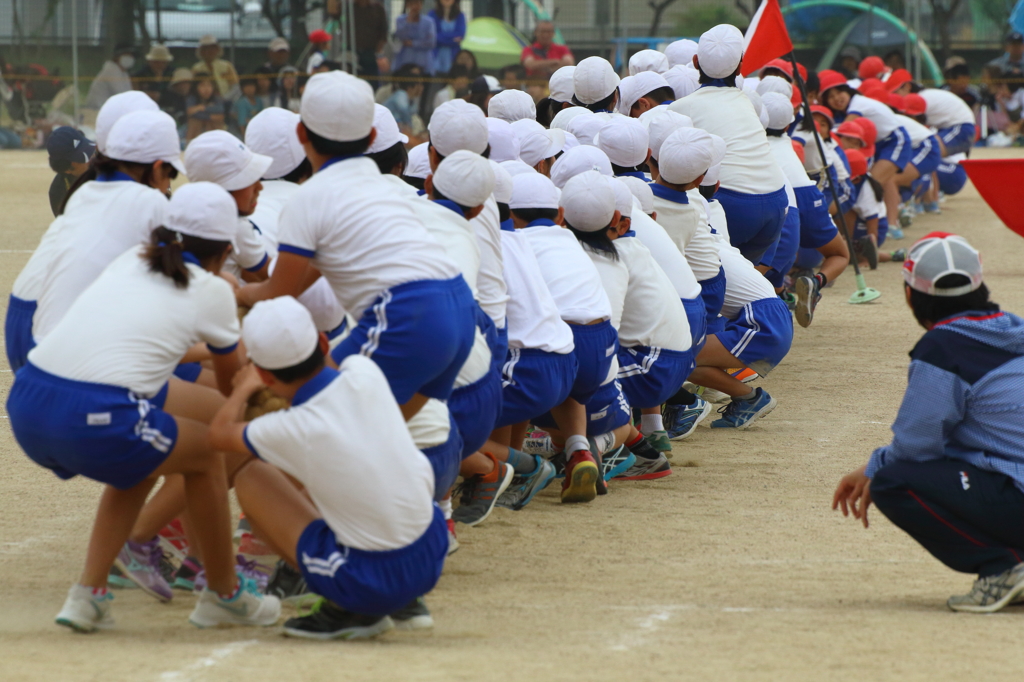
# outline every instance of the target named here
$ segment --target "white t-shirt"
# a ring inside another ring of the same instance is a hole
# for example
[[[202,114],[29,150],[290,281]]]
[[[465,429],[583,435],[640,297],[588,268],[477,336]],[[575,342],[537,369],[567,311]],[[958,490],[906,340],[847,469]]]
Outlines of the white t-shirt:
[[[243,270],[254,271],[261,268],[270,256],[266,245],[258,227],[247,217],[238,217],[238,226],[235,238],[232,241],[232,251],[227,260],[223,269],[236,277],[240,277]]]
[[[414,444],[382,371],[369,359],[355,354],[343,360],[338,374],[327,368],[310,383],[328,382],[310,396],[301,388],[289,409],[263,415],[249,423],[244,431],[247,443],[256,455],[300,481],[340,545],[367,551],[384,551],[406,547],[422,536],[433,520],[434,475],[429,462]],[[365,443],[375,443],[373,456],[367,456]]]
[[[573,332],[560,316],[558,307],[548,288],[535,255],[526,236],[519,231],[512,232],[503,230],[500,235],[501,239],[505,282],[509,298],[506,306],[508,341],[509,347],[538,349],[550,353],[567,354],[574,350]]]
[[[901,126],[905,128],[908,134],[912,147],[918,147],[926,140],[935,135],[930,129],[912,118],[899,114],[895,115]]]
[[[635,197],[631,220],[631,229],[635,232],[637,237],[649,250],[657,263],[668,277],[680,299],[695,299],[700,296],[702,290],[689,264],[669,235],[661,225],[643,212]]]
[[[218,350],[233,349],[240,335],[235,295],[227,281],[193,264],[187,264],[191,278],[186,289],[177,288],[171,278],[151,271],[142,257],[146,247],[140,246],[125,252],[107,267],[99,277],[79,295],[62,319],[28,356],[30,362],[46,372],[72,380],[124,387],[144,397],[152,397],[163,387],[186,352],[196,343],[203,342]]]
[[[628,282],[619,332],[620,343],[623,347],[644,346],[666,348],[672,350],[685,351],[691,347],[691,334],[685,310],[668,275],[663,271],[647,246],[634,236],[624,236],[614,240],[621,260],[628,272]]]
[[[458,267],[446,254],[441,246],[427,231],[408,202],[394,200],[393,185],[382,178],[375,163],[368,158],[360,157],[339,161],[318,172],[301,186],[282,211],[279,222],[279,249],[310,257],[313,264],[329,282],[342,306],[357,320],[382,291],[404,283],[428,280],[449,280],[459,275]]]
[[[720,314],[730,320],[736,320],[745,305],[752,302],[777,296],[771,284],[735,247],[724,241],[718,241],[718,247],[726,279],[726,289],[723,305]]]
[[[127,250],[140,244],[149,242],[152,230],[163,224],[168,201],[161,192],[134,181],[87,182],[73,196],[64,215],[59,244],[54,245],[38,299],[38,308],[33,320],[32,336],[38,342],[56,327],[77,297],[93,282],[108,265]],[[115,296],[107,304],[117,303]]]
[[[508,296],[505,285],[502,260],[502,244],[500,234],[500,218],[497,204],[492,195],[485,203],[482,212],[470,221],[477,238],[480,257],[480,267],[477,281],[478,293],[478,300],[482,310],[489,316],[498,328],[503,328],[507,325],[505,319]]]
[[[629,280],[629,271],[621,259],[613,259],[584,245],[584,251],[589,257],[597,270],[610,303],[612,312],[610,320],[612,325],[616,330],[620,328]]]
[[[596,320],[611,319],[612,308],[596,268],[584,252],[583,248],[569,230],[555,225],[535,225],[518,231],[525,235],[536,258],[545,282],[559,310],[560,317],[567,322],[578,324],[586,324]]]
[[[865,222],[873,218],[877,218],[886,214],[886,208],[883,200],[877,199],[871,185],[865,180],[859,187],[859,193],[854,203],[853,209],[858,217],[858,222]]]
[[[918,94],[925,99],[927,106],[925,115],[928,124],[940,129],[965,124],[975,124],[975,118],[972,109],[956,94],[945,90],[930,88],[921,90]]]
[[[890,136],[900,125],[895,113],[886,105],[876,100],[856,93],[851,99],[847,109],[847,113],[867,118],[875,124],[877,132],[877,141],[881,142]]]
[[[271,180],[262,182],[263,186],[255,211],[248,217],[257,228],[265,248],[270,258],[276,257],[279,238],[279,217],[284,207],[299,189],[300,185],[284,180]]]
[[[658,223],[663,226],[689,264],[698,282],[707,280],[717,275],[721,266],[714,238],[701,209],[690,203],[678,203],[661,197],[655,194],[654,205]]]
[[[783,185],[783,175],[775,162],[768,146],[765,132],[749,98],[739,88],[706,86],[669,105],[669,110],[690,116],[694,126],[723,138],[726,143],[726,154],[721,166],[720,181],[723,188],[747,194],[766,194],[779,190]]]
[[[63,241],[63,235],[69,228],[73,229],[76,219],[66,220],[65,214],[55,218],[42,237],[38,247],[34,250],[25,266],[16,279],[12,287],[12,295],[26,301],[37,301],[42,292],[46,278],[51,268],[51,264],[55,255],[61,248]],[[75,202],[80,192],[76,192],[67,203],[69,207]]]
[[[421,409],[405,423],[416,446],[421,450],[443,444],[447,441],[450,434],[451,423],[447,405],[442,401],[430,397]]]
[[[795,188],[810,186],[815,184],[808,176],[803,164],[797,156],[792,144],[792,139],[785,133],[779,137],[769,136],[768,140],[774,157],[782,170],[790,186]]]
[[[727,217],[723,205],[717,200],[707,201],[707,212],[709,227],[715,234],[720,235],[726,241],[730,241]]]

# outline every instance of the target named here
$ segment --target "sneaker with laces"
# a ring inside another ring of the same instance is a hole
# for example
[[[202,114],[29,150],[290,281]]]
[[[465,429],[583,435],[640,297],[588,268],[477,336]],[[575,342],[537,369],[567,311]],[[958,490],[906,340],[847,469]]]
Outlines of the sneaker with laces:
[[[933,202],[923,202],[922,205],[923,212],[926,214],[940,214],[942,213],[938,200]]]
[[[547,487],[556,476],[555,466],[538,455],[534,455],[535,469],[527,474],[516,474],[506,491],[500,495],[496,504],[502,507],[517,511],[525,507],[537,493]]]
[[[795,293],[797,297],[797,302],[795,313],[798,324],[803,327],[809,327],[813,320],[814,313],[817,303],[821,297],[818,282],[815,277],[803,276],[797,279],[795,286]]]
[[[453,511],[452,518],[456,522],[471,526],[481,523],[490,515],[499,497],[510,485],[515,471],[504,462],[501,462],[489,455],[497,468],[497,474],[494,481],[487,481],[481,476],[473,476],[465,480],[460,487],[461,494],[459,507]]]
[[[118,589],[138,589],[138,586],[132,581],[124,576],[124,575],[116,566],[112,566],[107,581],[109,588]]]
[[[663,453],[670,453],[672,449],[671,441],[666,430],[653,431],[651,434],[645,436],[646,441],[655,449]]]
[[[609,481],[620,476],[625,472],[635,465],[639,458],[625,446],[621,446],[602,456],[600,465],[602,477],[605,481]]]
[[[294,568],[283,559],[279,559],[263,593],[279,598],[283,604],[297,600],[308,591],[306,583],[300,571]]]
[[[731,369],[727,371],[731,376],[745,384],[750,383],[759,378],[758,373],[750,368],[743,367],[738,369]]]
[[[607,479],[601,473],[596,480],[595,485],[596,494],[599,496],[608,495]],[[593,440],[588,438],[592,448],[590,451],[593,458],[598,468],[598,472],[603,472],[603,465],[602,467],[603,458],[601,454],[597,449],[593,442]]]
[[[902,240],[905,236],[903,229],[900,227],[894,227],[890,225],[887,235],[887,237],[896,240]]]
[[[70,589],[63,607],[55,619],[57,624],[69,627],[78,632],[87,633],[100,629],[111,628],[114,624],[114,620],[111,614],[111,603],[115,596],[108,591],[101,597],[94,596],[91,587],[75,584]]]
[[[165,556],[180,564],[188,555],[189,547],[187,537],[185,533],[180,519],[176,518],[159,531],[158,537]]]
[[[172,588],[191,592],[195,590],[195,580],[203,569],[197,558],[189,556],[184,559],[178,568],[171,584]]]
[[[565,466],[565,477],[563,481],[560,500],[564,503],[591,502],[597,495],[597,482],[600,475],[598,466],[592,454],[585,450],[576,450],[568,459]]]
[[[390,614],[390,617],[396,629],[405,630],[413,630],[428,629],[433,627],[434,623],[432,616],[427,606],[423,597],[417,597],[410,602],[405,606],[397,611]]]
[[[742,400],[734,399],[718,411],[723,416],[711,424],[711,428],[732,428],[743,430],[749,427],[755,422],[770,413],[777,405],[777,401],[762,388],[758,387],[754,398],[749,400]]]
[[[449,518],[446,521],[448,532],[448,538],[449,542],[447,556],[449,556],[456,552],[459,548],[460,544],[456,536],[455,523],[453,519]]]
[[[155,538],[145,543],[138,544],[129,540],[124,545],[115,560],[114,564],[124,576],[132,581],[148,594],[164,602],[170,601],[173,595],[172,590],[163,576],[160,567],[160,561],[163,555],[159,540]]]
[[[867,261],[869,269],[873,270],[877,269],[878,263],[878,251],[875,243],[869,236],[865,236],[858,239],[855,243],[855,251]]]
[[[683,440],[692,434],[696,428],[711,412],[713,408],[711,403],[701,398],[697,398],[696,402],[692,405],[666,405],[663,409],[663,419],[666,427],[669,440]]]
[[[300,638],[321,640],[340,639],[345,640],[370,638],[396,627],[390,616],[377,616],[357,614],[346,610],[325,599],[320,599],[307,615],[290,619],[285,622],[283,631],[286,636]]]
[[[225,625],[247,625],[270,626],[275,624],[280,617],[281,603],[277,597],[261,593],[256,581],[238,574],[239,588],[236,594],[229,599],[225,599],[207,587],[200,594],[195,608],[189,618],[189,622],[200,628],[207,628]]]
[[[902,228],[907,228],[912,225],[915,212],[912,207],[905,205],[899,210],[899,226]]]
[[[902,248],[894,251],[890,253],[890,258],[891,262],[905,262],[907,255],[907,250]]]
[[[1012,568],[999,574],[978,579],[974,582],[971,590],[968,594],[951,596],[947,601],[947,607],[954,611],[977,613],[993,613],[1018,600],[1024,592],[1024,563],[1020,563]]]
[[[623,481],[636,480],[651,480],[666,477],[672,473],[671,467],[669,461],[663,454],[659,453],[658,459],[650,459],[642,457],[637,457],[635,462],[630,468],[620,475],[615,478],[615,480]]]
[[[266,590],[269,580],[269,575],[257,561],[247,559],[241,553],[236,556],[236,572],[245,577],[255,581],[261,592]]]

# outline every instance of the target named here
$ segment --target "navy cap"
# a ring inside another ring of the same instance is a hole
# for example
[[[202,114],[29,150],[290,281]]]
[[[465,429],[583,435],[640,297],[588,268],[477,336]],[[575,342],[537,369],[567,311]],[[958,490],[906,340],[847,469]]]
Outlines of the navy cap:
[[[81,131],[67,126],[62,126],[53,130],[47,141],[47,149],[50,159],[61,161],[85,163],[89,161],[95,151],[95,143],[87,139]]]
[[[1005,39],[1005,42],[1014,42],[1012,43],[1024,42],[1024,36],[1021,32],[1013,31],[1008,33]]]

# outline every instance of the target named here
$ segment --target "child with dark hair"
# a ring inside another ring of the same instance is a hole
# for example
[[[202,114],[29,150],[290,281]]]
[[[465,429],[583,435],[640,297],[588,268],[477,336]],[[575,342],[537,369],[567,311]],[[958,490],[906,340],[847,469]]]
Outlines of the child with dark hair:
[[[211,75],[204,73],[195,74],[191,92],[186,100],[187,127],[185,140],[190,141],[201,134],[213,130],[225,130],[225,116],[226,108],[223,98],[217,93],[216,84]]]
[[[232,111],[239,133],[243,136],[250,120],[264,108],[263,102],[258,95],[257,76],[248,74],[240,79],[240,83],[242,96],[232,105]]]
[[[87,139],[81,131],[65,126],[53,130],[47,141],[48,160],[51,169],[57,174],[51,184],[49,191],[49,199],[52,211],[55,217],[59,214],[60,208],[69,189],[78,177],[86,170],[95,151],[95,144]]]

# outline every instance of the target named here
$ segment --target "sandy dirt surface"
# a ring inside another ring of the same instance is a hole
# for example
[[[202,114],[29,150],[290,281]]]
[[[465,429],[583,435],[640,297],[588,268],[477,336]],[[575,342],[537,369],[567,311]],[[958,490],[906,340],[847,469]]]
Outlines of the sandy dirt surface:
[[[1024,666],[1021,608],[990,616],[954,614],[943,606],[948,595],[967,591],[973,578],[947,570],[875,511],[869,531],[828,509],[839,476],[864,463],[872,448],[885,443],[905,385],[907,353],[921,333],[904,304],[899,265],[884,264],[866,276],[884,295],[872,305],[852,306],[845,301],[854,288],[851,270],[825,296],[811,329],[798,328],[791,355],[763,384],[780,400],[778,410],[747,432],[724,433],[703,428],[675,448],[676,471],[661,481],[612,484],[610,495],[585,506],[562,507],[553,485],[521,513],[498,509],[484,525],[458,532],[463,548],[449,559],[442,581],[428,599],[437,623],[430,633],[388,633],[371,643],[315,643],[286,640],[276,628],[199,631],[186,622],[195,599],[181,592],[165,606],[136,591],[117,591],[115,630],[89,636],[76,635],[52,622],[80,568],[100,486],[84,479],[63,482],[22,455],[4,417],[0,426],[0,680],[184,681],[343,680],[1019,680]],[[936,228],[965,234],[983,252],[992,296],[1010,311],[1024,312],[1024,241],[1005,228],[970,187],[944,204],[942,216],[921,216],[900,246]],[[2,152],[0,156],[0,287],[5,295],[50,221],[46,192],[51,177],[43,154]],[[0,396],[5,399],[13,377],[3,363]],[[977,157],[1016,153],[979,151]]]

